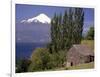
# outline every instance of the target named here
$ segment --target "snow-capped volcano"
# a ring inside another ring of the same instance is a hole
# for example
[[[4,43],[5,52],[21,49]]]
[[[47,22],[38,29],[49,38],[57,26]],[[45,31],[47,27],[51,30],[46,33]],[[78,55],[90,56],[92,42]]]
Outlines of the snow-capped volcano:
[[[42,13],[43,14],[39,14],[38,16],[31,18],[30,18],[26,20],[22,20],[21,23],[30,23],[34,22],[39,23],[37,22],[45,24],[50,24],[51,20],[46,14]]]

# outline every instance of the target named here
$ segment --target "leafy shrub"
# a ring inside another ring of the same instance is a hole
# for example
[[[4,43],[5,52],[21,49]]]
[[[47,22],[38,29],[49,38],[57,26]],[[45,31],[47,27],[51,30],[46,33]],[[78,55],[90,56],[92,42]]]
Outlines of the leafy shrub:
[[[48,49],[44,48],[37,48],[33,53],[31,57],[31,59],[32,63],[30,64],[28,72],[29,71],[39,71],[48,69],[48,63],[50,60],[50,55],[49,57],[50,53],[49,54]]]
[[[37,48],[32,54],[31,59],[32,63],[30,65],[28,70],[29,72],[38,71],[47,70],[51,69],[55,69],[59,67],[63,67],[64,62],[66,59],[66,52],[64,51],[60,51],[57,53],[53,52],[55,53],[50,53],[48,49],[46,48]]]
[[[48,63],[49,70],[50,69],[55,69],[61,67],[65,66],[64,65],[65,60],[66,62],[66,51],[59,51],[58,53],[54,53],[50,54],[50,59]]]
[[[89,32],[88,30],[87,36],[86,36],[88,40],[94,40],[94,27],[90,27]]]
[[[65,61],[66,63],[66,56],[67,52],[66,54],[67,51],[65,50],[60,51],[58,52],[59,58],[59,63],[60,65],[58,66],[62,67],[64,63]]]

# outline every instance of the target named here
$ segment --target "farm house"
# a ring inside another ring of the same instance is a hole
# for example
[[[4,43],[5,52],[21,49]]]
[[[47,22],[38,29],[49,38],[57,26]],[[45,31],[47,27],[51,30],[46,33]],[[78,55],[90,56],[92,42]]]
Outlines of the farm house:
[[[88,47],[89,46],[83,45],[77,44],[79,45],[73,45],[69,50],[67,53],[67,57],[65,58],[67,58],[67,62],[66,66],[69,67],[70,66],[74,66],[80,64],[93,62],[94,60],[94,54],[93,50]]]

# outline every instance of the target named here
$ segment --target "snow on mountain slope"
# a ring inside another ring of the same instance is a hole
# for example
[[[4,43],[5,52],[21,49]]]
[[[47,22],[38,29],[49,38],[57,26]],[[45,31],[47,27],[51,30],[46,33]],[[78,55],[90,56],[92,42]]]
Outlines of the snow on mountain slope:
[[[22,20],[21,23],[30,23],[34,22],[38,23],[39,22],[45,24],[50,24],[51,20],[46,14],[42,13],[37,16],[32,18],[30,18],[26,20]]]

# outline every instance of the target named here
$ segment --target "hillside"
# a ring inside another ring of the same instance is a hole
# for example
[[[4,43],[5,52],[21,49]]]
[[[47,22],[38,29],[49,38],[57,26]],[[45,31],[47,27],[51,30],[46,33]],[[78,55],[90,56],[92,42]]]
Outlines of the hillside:
[[[90,48],[94,50],[94,40],[82,40],[81,43],[82,44],[88,45]]]

